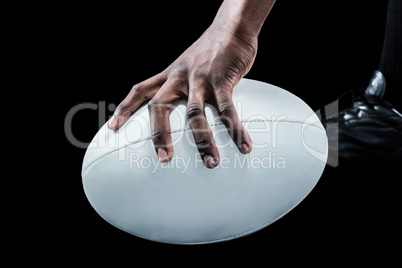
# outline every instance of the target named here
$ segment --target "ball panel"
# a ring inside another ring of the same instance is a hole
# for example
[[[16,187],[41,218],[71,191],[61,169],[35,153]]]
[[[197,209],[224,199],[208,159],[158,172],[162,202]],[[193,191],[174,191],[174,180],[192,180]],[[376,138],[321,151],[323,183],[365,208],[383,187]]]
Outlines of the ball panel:
[[[242,121],[253,141],[253,151],[247,155],[241,154],[231,139],[213,107],[207,104],[206,111],[220,154],[220,164],[213,170],[205,168],[195,146],[192,134],[185,119],[186,101],[180,100],[171,115],[172,129],[172,139],[174,144],[175,156],[170,163],[160,163],[157,159],[147,126],[148,112],[144,106],[129,119],[129,124],[118,131],[110,131],[105,126],[101,128],[89,147],[84,160],[82,173],[84,190],[92,206],[107,221],[118,228],[135,235],[151,240],[170,243],[207,243],[231,239],[251,233],[268,225],[284,215],[308,195],[318,181],[325,166],[327,141],[325,131],[314,112],[300,99],[286,91],[264,83],[243,79],[235,91],[234,100],[243,100],[237,108]]]
[[[221,158],[226,160],[215,169],[211,170],[204,167],[196,149],[180,144],[175,149],[176,158],[165,164],[158,162],[149,139],[142,149],[127,147],[123,150],[112,153],[98,161],[85,172],[84,188],[90,202],[97,212],[114,226],[133,234],[153,240],[174,243],[205,243],[220,240],[230,239],[260,229],[276,220],[302,200],[315,185],[323,169],[323,165],[316,165],[317,160],[307,151],[303,149],[300,140],[301,125],[281,122],[278,128],[278,139],[276,147],[256,148],[248,155],[241,155],[235,146],[229,146],[221,151]],[[263,136],[254,135],[252,138],[262,143]],[[317,136],[324,134],[317,129]],[[293,154],[294,150],[301,152],[297,155]],[[265,140],[271,140],[270,136],[266,135]]]

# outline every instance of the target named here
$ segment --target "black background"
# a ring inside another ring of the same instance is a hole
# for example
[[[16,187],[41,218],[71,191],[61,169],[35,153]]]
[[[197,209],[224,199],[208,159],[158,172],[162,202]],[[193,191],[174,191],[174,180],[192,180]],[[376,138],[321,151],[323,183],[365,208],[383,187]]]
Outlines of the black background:
[[[389,260],[396,253],[392,243],[398,243],[396,181],[398,167],[374,166],[368,168],[332,167],[327,166],[321,179],[310,195],[297,207],[277,222],[254,234],[228,242],[197,246],[181,246],[156,243],[132,236],[109,225],[91,207],[84,194],[81,179],[81,166],[85,149],[75,147],[63,136],[62,160],[58,159],[56,167],[63,176],[50,184],[50,196],[42,205],[49,219],[42,224],[45,231],[39,236],[49,238],[47,244],[54,254],[60,254],[63,260],[79,260],[79,255],[95,259],[130,260],[136,263],[148,253],[148,263],[161,260],[176,263],[183,262],[184,256],[193,257],[192,263],[204,259],[213,263],[212,254],[220,254],[227,260],[245,257],[249,260],[262,257],[262,264],[268,264],[280,255],[282,263],[289,261],[326,263],[353,261]],[[222,1],[158,1],[121,3],[114,2],[87,4],[67,2],[54,8],[50,19],[44,23],[51,38],[52,55],[51,64],[59,66],[54,74],[58,110],[62,112],[59,128],[68,111],[77,104],[86,102],[118,105],[133,85],[163,70],[200,36],[213,19]],[[317,1],[278,0],[266,21],[260,35],[257,58],[247,78],[259,80],[279,86],[297,95],[315,110],[331,102],[343,92],[352,88],[365,87],[372,73],[378,66],[385,27],[386,1]],[[72,124],[72,132],[78,140],[88,143],[99,129],[98,111],[86,110],[75,114]],[[162,253],[170,253],[169,259],[162,259]],[[387,92],[384,98],[391,98],[392,93]],[[112,111],[108,110],[106,117],[112,116]]]

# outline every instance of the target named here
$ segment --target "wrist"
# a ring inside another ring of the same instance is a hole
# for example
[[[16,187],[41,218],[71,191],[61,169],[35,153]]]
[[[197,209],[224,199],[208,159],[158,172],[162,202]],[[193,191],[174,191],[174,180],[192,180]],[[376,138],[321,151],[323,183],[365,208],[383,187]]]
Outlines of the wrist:
[[[225,0],[218,11],[212,25],[217,28],[225,31],[229,31],[234,34],[241,37],[258,37],[260,31],[266,18],[276,0]]]

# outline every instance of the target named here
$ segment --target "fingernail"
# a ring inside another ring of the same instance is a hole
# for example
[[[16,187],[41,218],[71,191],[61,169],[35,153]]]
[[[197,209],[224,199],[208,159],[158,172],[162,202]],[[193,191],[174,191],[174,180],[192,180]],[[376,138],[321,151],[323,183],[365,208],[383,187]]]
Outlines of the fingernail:
[[[250,152],[249,151],[249,147],[246,143],[242,143],[240,147],[240,151],[245,154],[246,153]]]
[[[207,155],[204,157],[205,165],[207,168],[214,168],[218,163],[218,161],[210,155]]]
[[[113,115],[108,122],[108,126],[109,128],[113,127],[116,123],[116,117]]]
[[[164,162],[168,162],[169,158],[168,160],[168,155],[165,149],[161,148],[159,148],[157,152],[158,154],[159,161]]]

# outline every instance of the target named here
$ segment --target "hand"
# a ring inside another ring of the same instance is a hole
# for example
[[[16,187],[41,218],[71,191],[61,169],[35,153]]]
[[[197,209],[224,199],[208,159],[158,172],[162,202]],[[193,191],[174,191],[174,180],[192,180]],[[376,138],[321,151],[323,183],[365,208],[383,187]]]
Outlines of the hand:
[[[186,50],[181,56],[162,72],[134,86],[126,97],[116,109],[115,113],[108,123],[108,127],[113,130],[117,129],[123,125],[130,116],[134,112],[144,103],[148,101],[151,125],[151,135],[159,161],[166,162],[171,160],[174,153],[170,134],[171,130],[169,116],[172,105],[177,99],[182,98],[188,99],[187,110],[187,119],[192,130],[197,147],[206,167],[213,168],[219,164],[219,153],[214,140],[213,135],[204,112],[205,101],[215,106],[232,139],[243,154],[251,152],[252,140],[238,117],[232,101],[232,94],[234,86],[248,73],[254,61],[257,52],[258,34],[264,20],[275,0],[249,0],[242,2],[226,0],[220,9],[214,22],[195,43]]]
[[[169,113],[172,103],[180,98],[188,98],[187,117],[194,136],[195,142],[204,161],[205,166],[211,168],[216,166],[219,162],[219,154],[211,130],[204,113],[205,101],[215,106],[231,137],[242,153],[248,153],[251,149],[251,138],[240,122],[232,102],[232,94],[233,88],[250,69],[254,61],[257,49],[257,39],[243,40],[237,37],[233,33],[209,28],[204,34],[164,71],[149,79],[134,86],[128,95],[118,107],[108,125],[110,129],[114,130],[122,126],[133,112],[137,110],[140,105],[147,101],[150,114],[152,139],[159,159],[163,162],[170,161],[173,156],[173,148],[170,133]]]

